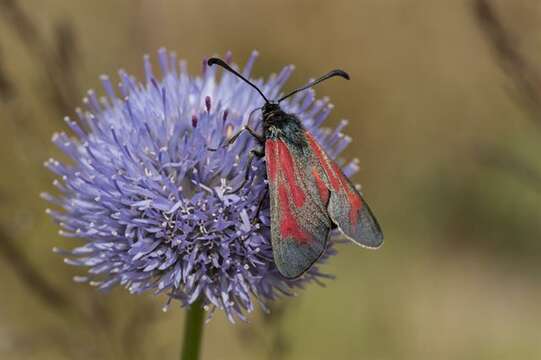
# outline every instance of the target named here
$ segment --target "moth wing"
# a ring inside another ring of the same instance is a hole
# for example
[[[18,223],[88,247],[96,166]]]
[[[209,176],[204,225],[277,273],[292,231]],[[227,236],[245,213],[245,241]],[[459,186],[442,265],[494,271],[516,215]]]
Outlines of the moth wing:
[[[269,190],[271,217],[271,239],[275,263],[281,274],[288,278],[295,278],[303,274],[325,251],[332,223],[327,211],[327,204],[322,201],[316,185],[306,173],[309,166],[309,155],[306,151],[279,139],[268,139],[265,144],[266,162],[269,185]]]
[[[327,208],[329,216],[344,235],[359,245],[371,248],[377,248],[381,246],[383,242],[383,233],[374,215],[366,202],[357,190],[335,162],[330,159],[311,134],[307,133],[307,137],[308,143],[318,164],[319,173],[324,179],[325,184],[330,192],[330,196]]]

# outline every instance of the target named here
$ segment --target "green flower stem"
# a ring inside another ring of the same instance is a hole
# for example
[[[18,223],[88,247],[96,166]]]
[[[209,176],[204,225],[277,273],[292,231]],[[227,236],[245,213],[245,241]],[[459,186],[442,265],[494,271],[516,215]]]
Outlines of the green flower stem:
[[[204,311],[202,302],[198,300],[191,305],[187,311],[184,326],[183,342],[180,360],[199,360],[201,346],[205,311]]]

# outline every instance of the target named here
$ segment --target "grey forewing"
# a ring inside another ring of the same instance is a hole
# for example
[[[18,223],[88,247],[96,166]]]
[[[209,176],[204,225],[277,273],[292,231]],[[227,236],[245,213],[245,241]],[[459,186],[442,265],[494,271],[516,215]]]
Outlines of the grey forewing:
[[[278,145],[270,146],[266,155],[275,159],[276,173],[274,180],[269,181],[271,216],[271,241],[276,265],[281,274],[288,278],[295,278],[301,275],[311,267],[326,249],[330,230],[333,224],[326,210],[327,204],[322,202],[316,185],[310,170],[313,164],[308,148],[301,145],[297,146],[283,139],[283,133],[280,133],[280,138],[270,140],[282,143],[290,154],[294,163],[294,173],[293,178],[287,178],[284,165],[287,161],[285,155],[277,151]],[[306,239],[282,235],[282,221],[292,217],[307,237]],[[304,196],[303,204],[297,207],[293,198],[292,190],[293,182],[300,187]],[[282,198],[279,194],[280,187],[286,190],[287,198]],[[289,208],[286,212],[282,211],[284,207]]]

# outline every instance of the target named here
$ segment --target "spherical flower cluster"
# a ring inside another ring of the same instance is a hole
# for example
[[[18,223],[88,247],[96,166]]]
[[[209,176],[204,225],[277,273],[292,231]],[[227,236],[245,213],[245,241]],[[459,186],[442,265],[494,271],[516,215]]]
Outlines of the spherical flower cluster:
[[[74,277],[77,282],[88,282],[102,290],[118,285],[124,286],[133,294],[149,290],[157,294],[166,292],[169,300],[178,299],[183,306],[201,300],[210,316],[216,308],[224,310],[230,320],[241,319],[259,303],[265,309],[265,303],[281,295],[290,295],[307,283],[328,276],[318,271],[318,265],[335,253],[333,240],[322,258],[301,278],[289,280],[281,276],[275,267],[270,243],[268,190],[264,159],[254,161],[249,182],[238,193],[227,193],[242,183],[248,159],[248,151],[257,145],[250,135],[243,135],[230,147],[220,147],[241,127],[248,124],[261,132],[260,112],[250,113],[263,104],[261,97],[251,88],[230,73],[224,73],[218,81],[215,67],[208,67],[204,61],[201,76],[189,76],[185,63],[177,60],[174,54],[159,50],[160,77],[155,75],[148,57],[144,61],[146,82],[140,83],[123,71],[119,72],[120,82],[116,89],[106,76],[101,77],[106,96],[99,98],[92,90],[84,100],[86,110],[77,109],[78,121],[66,120],[72,134],[56,133],[52,141],[71,158],[66,164],[50,158],[45,165],[60,178],[54,181],[58,195],[42,194],[56,209],[47,210],[61,227],[60,234],[84,242],[71,250],[58,250],[68,264],[87,267],[87,275]],[[283,110],[297,114],[333,159],[348,145],[350,139],[341,133],[345,120],[334,130],[319,128],[332,109],[327,99],[316,100],[312,90],[298,94],[283,103]],[[251,80],[271,99],[276,98],[293,70],[291,65],[266,80]],[[257,54],[253,53],[241,72],[248,78]],[[347,176],[357,171],[356,161],[343,166]]]

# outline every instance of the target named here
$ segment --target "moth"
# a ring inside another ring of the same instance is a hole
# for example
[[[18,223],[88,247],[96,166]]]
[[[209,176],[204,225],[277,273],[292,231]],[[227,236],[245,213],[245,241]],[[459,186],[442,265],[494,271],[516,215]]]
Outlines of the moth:
[[[274,260],[278,270],[284,277],[292,279],[300,276],[310,268],[325,251],[331,230],[337,228],[348,238],[357,244],[369,248],[379,248],[383,242],[383,233],[369,206],[340,168],[325,152],[310,132],[306,130],[298,117],[281,109],[280,103],[292,95],[309,88],[327,79],[338,76],[349,80],[349,75],[343,70],[333,70],[303,87],[296,89],[277,100],[270,101],[259,88],[219,58],[209,58],[208,66],[218,65],[237,76],[251,86],[261,95],[265,102],[261,109],[262,115],[263,134],[259,134],[250,127],[245,127],[230,138],[225,146],[233,144],[241,133],[248,132],[262,146],[262,150],[252,149],[249,154],[249,159],[245,179],[235,192],[241,189],[248,180],[251,164],[254,157],[265,157],[267,177],[269,186],[271,242]]]

